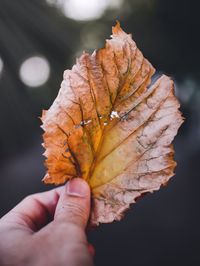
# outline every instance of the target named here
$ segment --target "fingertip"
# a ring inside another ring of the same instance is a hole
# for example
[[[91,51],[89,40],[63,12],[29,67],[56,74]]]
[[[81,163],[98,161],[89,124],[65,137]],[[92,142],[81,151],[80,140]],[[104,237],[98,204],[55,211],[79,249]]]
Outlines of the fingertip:
[[[69,180],[66,185],[65,188],[66,193],[70,196],[83,197],[89,197],[90,195],[90,189],[88,184],[84,179],[80,178],[74,178],[70,180]]]

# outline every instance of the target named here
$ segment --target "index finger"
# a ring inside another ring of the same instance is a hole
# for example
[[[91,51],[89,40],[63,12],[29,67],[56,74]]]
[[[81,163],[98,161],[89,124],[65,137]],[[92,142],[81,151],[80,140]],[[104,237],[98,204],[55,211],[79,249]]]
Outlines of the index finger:
[[[31,231],[36,231],[38,230],[46,224],[49,220],[53,218],[56,206],[60,196],[63,187],[59,187],[49,191],[30,195],[23,200],[15,207],[4,216],[1,219],[1,221],[8,222],[12,224],[21,225],[25,226],[27,228],[33,230]]]

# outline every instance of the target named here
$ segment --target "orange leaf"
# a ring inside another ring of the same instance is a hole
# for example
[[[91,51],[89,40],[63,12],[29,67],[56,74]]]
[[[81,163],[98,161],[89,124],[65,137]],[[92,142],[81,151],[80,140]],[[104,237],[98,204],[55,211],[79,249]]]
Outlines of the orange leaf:
[[[118,22],[114,28],[112,38],[106,41],[106,46],[90,55],[85,53],[79,58],[73,68],[64,72],[64,78],[58,95],[49,110],[43,112],[42,118],[44,133],[44,139],[47,173],[44,179],[45,183],[61,184],[71,178],[79,176],[85,179],[89,183],[92,193],[93,205],[91,220],[92,224],[106,223],[115,220],[120,220],[123,213],[135,199],[145,193],[157,190],[173,176],[176,163],[173,159],[173,150],[172,141],[183,120],[178,108],[179,104],[174,95],[174,85],[172,80],[163,74],[154,84],[150,86],[151,78],[154,73],[154,68],[144,57],[129,34],[124,33]]]

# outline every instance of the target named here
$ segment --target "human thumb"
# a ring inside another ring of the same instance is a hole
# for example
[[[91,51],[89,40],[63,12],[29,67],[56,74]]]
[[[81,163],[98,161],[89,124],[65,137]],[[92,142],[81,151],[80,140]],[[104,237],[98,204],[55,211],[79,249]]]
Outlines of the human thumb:
[[[56,222],[60,222],[64,223],[77,225],[79,227],[83,229],[85,229],[89,217],[90,209],[90,190],[89,186],[86,181],[80,178],[74,178],[67,182],[66,186],[64,188],[63,192],[62,192],[56,208],[55,213],[54,219]]]

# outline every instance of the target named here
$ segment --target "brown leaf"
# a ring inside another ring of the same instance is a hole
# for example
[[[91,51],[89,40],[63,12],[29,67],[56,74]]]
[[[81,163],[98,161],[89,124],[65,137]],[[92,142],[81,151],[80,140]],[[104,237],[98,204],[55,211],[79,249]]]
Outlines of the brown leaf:
[[[145,59],[130,35],[124,32],[118,23],[113,29],[112,39],[106,41],[106,46],[90,55],[85,53],[79,58],[73,68],[64,72],[64,78],[57,97],[48,111],[44,111],[42,117],[44,133],[44,139],[47,173],[44,179],[45,183],[61,184],[71,178],[79,176],[88,181],[92,191],[93,206],[91,220],[92,224],[106,223],[121,219],[123,213],[138,197],[147,192],[152,192],[159,189],[161,185],[166,184],[174,174],[175,162],[173,158],[174,151],[171,143],[183,120],[178,108],[179,104],[174,95],[174,82],[168,77],[163,75],[150,87],[151,78],[155,71],[151,64]]]

